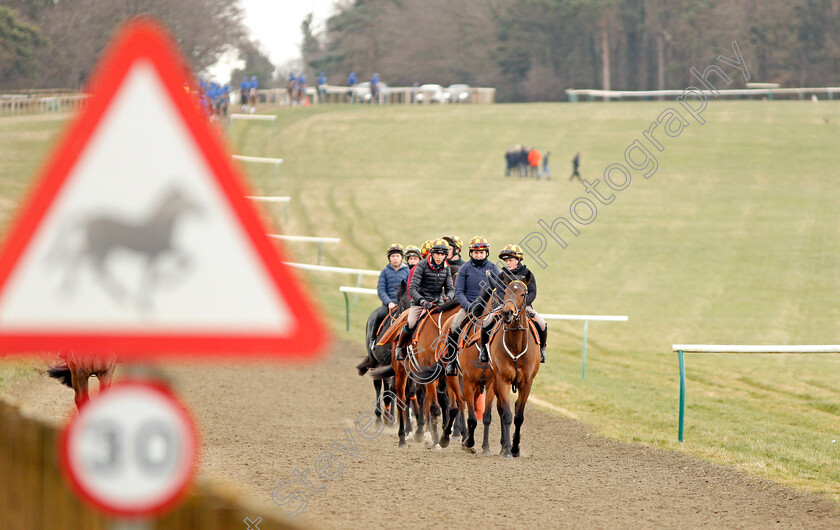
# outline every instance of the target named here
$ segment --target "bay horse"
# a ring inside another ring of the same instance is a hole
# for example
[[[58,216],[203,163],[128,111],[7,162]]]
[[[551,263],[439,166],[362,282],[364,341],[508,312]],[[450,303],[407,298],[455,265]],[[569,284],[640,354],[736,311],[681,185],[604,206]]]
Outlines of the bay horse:
[[[461,447],[468,452],[474,452],[475,439],[474,435],[477,424],[477,404],[481,395],[485,394],[483,418],[484,429],[482,449],[484,455],[489,455],[489,431],[492,415],[492,405],[494,398],[494,373],[489,363],[480,363],[479,358],[479,345],[477,336],[484,316],[489,312],[490,305],[488,302],[481,318],[468,314],[467,319],[462,325],[462,337],[458,344],[448,344],[449,339],[438,346],[445,350],[437,356],[448,362],[448,356],[457,356],[460,371],[460,375],[446,377],[448,387],[453,398],[441,443],[444,448],[448,445],[453,424],[458,414],[463,415],[466,406],[468,415],[466,432]],[[447,337],[454,315],[445,323],[445,332]]]
[[[526,311],[527,284],[531,274],[529,270],[523,278],[510,281],[506,286],[497,328],[501,328],[491,338],[489,344],[490,358],[494,374],[493,388],[497,398],[497,410],[501,420],[501,455],[507,458],[520,456],[520,429],[524,419],[524,411],[530,392],[532,383],[540,368],[539,344]],[[509,392],[518,390],[519,396],[515,404],[515,417],[511,417]],[[510,428],[512,418],[515,425],[515,431],[511,443]]]
[[[370,369],[391,366],[394,346],[390,344],[386,345],[377,344],[382,336],[386,333],[390,326],[399,316],[400,312],[399,307],[394,307],[384,318],[378,328],[374,329],[374,319],[378,308],[373,311],[369,317],[366,327],[366,343],[367,359],[357,367],[361,377]],[[384,423],[394,423],[394,416],[389,412],[394,401],[391,397],[395,378],[391,375],[373,379],[376,396],[375,409],[378,424],[383,423],[383,410],[385,410]]]
[[[430,447],[439,447],[439,439],[437,427],[437,421],[442,412],[438,402],[438,381],[444,372],[436,358],[436,345],[441,337],[441,329],[445,320],[457,312],[457,303],[453,305],[450,301],[439,306],[435,304],[418,322],[412,342],[407,348],[407,358],[403,361],[397,361],[393,355],[392,368],[395,378],[395,391],[399,402],[406,403],[406,388],[409,378],[423,391],[423,410],[418,417],[418,424],[414,440],[418,442],[423,439],[424,425],[428,425],[432,440]],[[399,329],[403,324],[405,314],[399,319],[388,330],[379,344],[395,344],[399,335]],[[400,406],[399,447],[406,447],[405,437],[408,409]],[[401,284],[399,300],[401,309],[407,310],[409,301],[408,296]],[[371,371],[374,377],[385,371],[380,370]],[[448,407],[444,407],[444,415],[448,413]],[[447,419],[446,415],[443,417],[445,423]]]
[[[110,387],[116,363],[116,356],[85,355],[73,353],[60,353],[59,358],[63,360],[57,365],[49,367],[47,371],[49,376],[74,389],[75,395],[75,403],[78,410],[89,398],[88,384],[90,376],[96,376],[99,380],[100,393],[106,390]]]

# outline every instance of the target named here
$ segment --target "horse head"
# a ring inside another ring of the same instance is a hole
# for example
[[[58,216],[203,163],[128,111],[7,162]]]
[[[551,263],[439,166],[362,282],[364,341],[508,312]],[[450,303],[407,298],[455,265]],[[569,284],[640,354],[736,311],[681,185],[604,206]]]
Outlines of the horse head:
[[[523,280],[517,279],[513,279],[507,285],[505,289],[503,304],[501,312],[501,318],[505,324],[511,324],[520,314],[525,305],[527,292],[527,285]]]

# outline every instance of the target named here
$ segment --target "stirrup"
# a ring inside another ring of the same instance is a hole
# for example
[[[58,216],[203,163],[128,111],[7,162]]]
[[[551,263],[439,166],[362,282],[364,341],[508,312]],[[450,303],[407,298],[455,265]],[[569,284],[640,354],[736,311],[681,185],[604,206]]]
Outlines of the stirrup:
[[[456,376],[457,374],[457,369],[455,365],[455,361],[454,360],[446,364],[445,373],[446,376]]]
[[[484,346],[480,346],[479,351],[479,359],[478,357],[479,362],[484,363],[490,362],[489,361],[489,349],[487,345],[482,345]]]

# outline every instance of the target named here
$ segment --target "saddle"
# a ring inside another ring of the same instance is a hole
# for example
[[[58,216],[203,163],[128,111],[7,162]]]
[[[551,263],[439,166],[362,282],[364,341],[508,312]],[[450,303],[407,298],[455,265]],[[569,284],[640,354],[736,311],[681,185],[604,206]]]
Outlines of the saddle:
[[[392,342],[396,341],[401,329],[405,326],[408,316],[409,310],[405,310],[400,315],[391,325],[377,344],[377,345],[382,346]],[[412,345],[416,343],[418,337],[431,317],[441,314],[437,312],[433,315],[426,310],[416,325],[412,338]]]

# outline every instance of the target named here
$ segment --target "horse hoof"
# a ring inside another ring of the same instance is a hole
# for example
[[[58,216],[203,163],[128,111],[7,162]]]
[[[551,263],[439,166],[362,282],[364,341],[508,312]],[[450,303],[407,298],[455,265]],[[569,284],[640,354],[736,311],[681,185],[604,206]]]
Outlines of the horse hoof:
[[[487,456],[492,456],[492,453],[489,448],[483,450],[482,455]]]
[[[503,459],[504,458],[513,458],[513,456],[508,452],[506,452],[501,455]]]
[[[439,445],[444,448],[448,447],[450,440],[449,438],[441,438]]]
[[[516,451],[511,451],[512,457],[516,458],[520,456],[520,452],[518,450]]]
[[[442,450],[441,445],[437,444],[435,444],[433,448],[434,451],[440,451]]]
[[[475,451],[474,447],[469,447],[465,445],[462,445],[462,450],[471,454],[475,454],[476,451]]]
[[[407,443],[404,441],[400,441],[398,447],[401,448],[406,449],[407,447]]]

